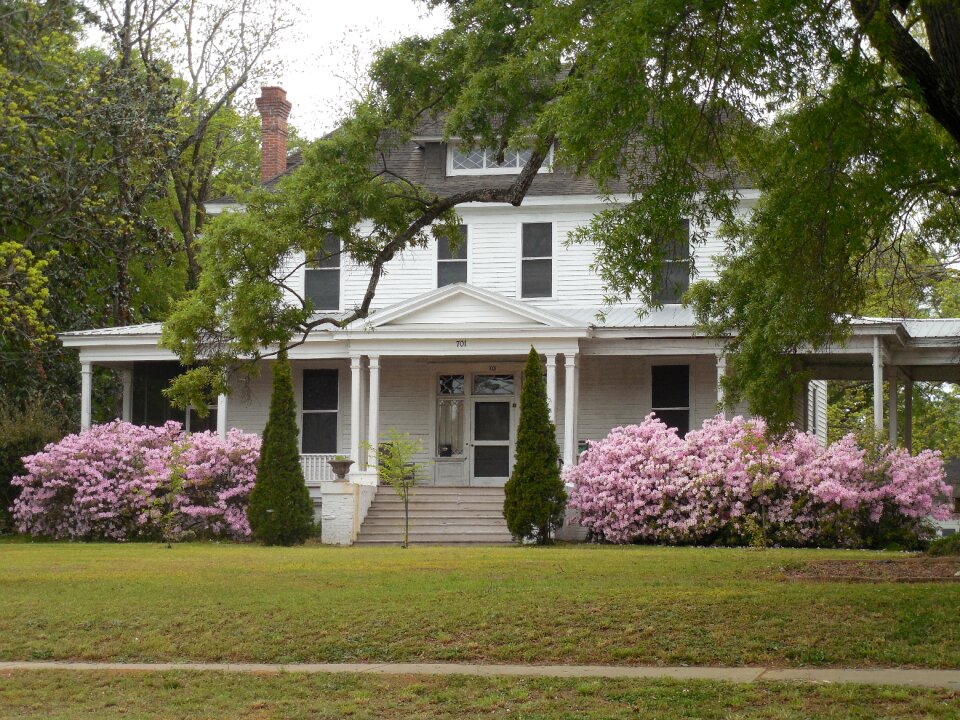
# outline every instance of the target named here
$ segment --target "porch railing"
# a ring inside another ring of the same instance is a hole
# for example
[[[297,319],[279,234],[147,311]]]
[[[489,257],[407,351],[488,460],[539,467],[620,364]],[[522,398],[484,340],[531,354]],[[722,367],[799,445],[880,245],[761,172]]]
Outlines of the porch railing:
[[[300,454],[300,460],[306,485],[309,486],[318,486],[323,481],[332,481],[337,479],[333,472],[327,461],[334,458],[335,454]]]

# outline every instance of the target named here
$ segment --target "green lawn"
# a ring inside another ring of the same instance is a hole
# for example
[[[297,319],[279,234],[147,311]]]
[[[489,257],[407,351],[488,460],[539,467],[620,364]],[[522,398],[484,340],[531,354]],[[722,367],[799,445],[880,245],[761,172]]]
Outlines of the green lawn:
[[[317,676],[290,675],[270,676],[224,675],[213,673],[102,674],[45,672],[0,674],[0,719],[15,718],[19,720],[90,717],[107,720],[113,718],[381,718],[385,719],[490,717],[495,718],[657,718],[661,720],[696,718],[774,718],[782,720],[816,718],[960,718],[960,692],[841,685],[825,686],[763,683],[752,685],[698,681],[694,682],[451,677],[392,677],[337,674]]]
[[[548,663],[906,666],[960,668],[960,584],[857,584],[788,582],[779,578],[780,568],[815,558],[877,559],[877,553],[575,546],[551,548],[335,548],[315,546],[287,549],[240,545],[139,545],[2,543],[0,553],[0,659],[77,659],[127,661],[454,661]]]

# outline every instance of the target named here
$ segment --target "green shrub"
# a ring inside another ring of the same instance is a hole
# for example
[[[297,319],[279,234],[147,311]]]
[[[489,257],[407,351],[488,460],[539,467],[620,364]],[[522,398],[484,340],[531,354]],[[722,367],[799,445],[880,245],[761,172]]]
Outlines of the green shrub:
[[[273,364],[273,382],[269,416],[265,427],[255,485],[250,495],[248,517],[254,539],[266,545],[285,545],[302,544],[313,533],[313,505],[306,486],[300,463],[298,444],[299,431],[296,420],[296,408],[290,366],[284,349]]]
[[[960,533],[949,536],[939,538],[930,542],[927,552],[931,556],[937,557],[948,556],[960,556]]]
[[[11,533],[13,529],[9,510],[19,494],[21,489],[11,486],[10,479],[25,472],[21,459],[41,451],[48,443],[57,442],[67,431],[62,414],[41,396],[34,395],[27,398],[22,405],[7,401],[0,402],[0,534]]]
[[[560,476],[558,448],[554,423],[550,421],[545,381],[539,357],[535,349],[531,348],[525,370],[521,394],[520,415],[513,470],[505,488],[504,515],[511,534],[518,540],[530,539],[542,544],[551,542],[554,531],[562,524],[567,496]]]

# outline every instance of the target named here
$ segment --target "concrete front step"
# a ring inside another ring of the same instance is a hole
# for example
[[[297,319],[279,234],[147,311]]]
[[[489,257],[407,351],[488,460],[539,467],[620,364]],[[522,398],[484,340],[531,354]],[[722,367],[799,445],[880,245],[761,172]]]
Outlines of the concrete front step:
[[[466,509],[461,506],[456,508],[429,509],[421,508],[411,508],[409,515],[411,519],[417,518],[427,520],[435,518],[455,520],[466,519],[486,520],[502,522],[504,518],[501,507],[494,509],[486,510]],[[371,507],[366,516],[367,520],[376,519],[401,519],[405,516],[402,508],[395,509],[377,508]]]
[[[455,545],[478,544],[510,544],[512,540],[503,517],[504,490],[500,487],[447,487],[421,486],[411,489],[409,498],[410,542],[416,544],[446,544]],[[403,501],[391,487],[380,487],[361,527],[356,544],[399,544],[402,540],[404,513]]]

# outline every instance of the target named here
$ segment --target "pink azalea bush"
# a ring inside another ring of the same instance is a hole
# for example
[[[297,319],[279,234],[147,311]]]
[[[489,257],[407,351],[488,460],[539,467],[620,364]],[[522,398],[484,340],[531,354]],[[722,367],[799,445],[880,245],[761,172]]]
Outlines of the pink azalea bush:
[[[12,480],[22,491],[11,509],[17,529],[21,533],[52,538],[117,541],[195,536],[241,539],[249,537],[250,531],[246,518],[246,502],[254,482],[261,438],[232,429],[225,440],[210,432],[186,434],[179,423],[169,422],[161,427],[144,427],[116,420],[67,437],[22,460],[27,473]]]
[[[615,428],[605,439],[591,443],[577,465],[565,471],[565,481],[574,484],[569,501],[595,539],[617,543],[635,542],[748,544],[878,546],[890,541],[923,538],[928,531],[927,518],[944,516],[948,509],[937,501],[948,493],[940,453],[924,451],[914,457],[902,450],[882,448],[871,454],[850,435],[827,448],[820,447],[814,434],[795,432],[779,438],[771,437],[763,420],[711,418],[683,439],[651,414],[639,425]]]

